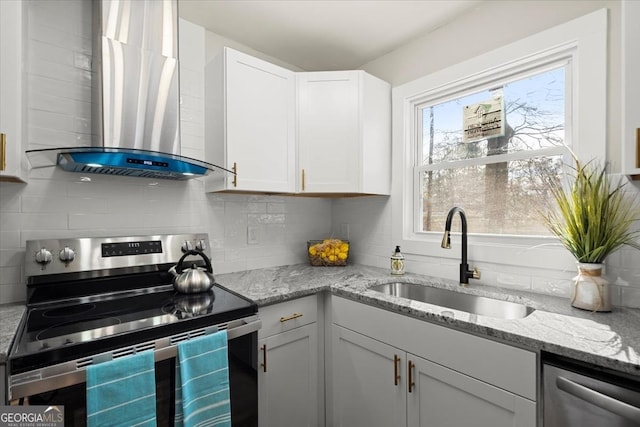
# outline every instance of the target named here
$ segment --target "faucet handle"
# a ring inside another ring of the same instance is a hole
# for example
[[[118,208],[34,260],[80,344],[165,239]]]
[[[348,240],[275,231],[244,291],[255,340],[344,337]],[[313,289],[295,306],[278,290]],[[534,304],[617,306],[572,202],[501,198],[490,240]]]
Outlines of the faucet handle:
[[[479,279],[481,278],[481,274],[477,267],[474,267],[471,273],[471,278],[475,279]]]

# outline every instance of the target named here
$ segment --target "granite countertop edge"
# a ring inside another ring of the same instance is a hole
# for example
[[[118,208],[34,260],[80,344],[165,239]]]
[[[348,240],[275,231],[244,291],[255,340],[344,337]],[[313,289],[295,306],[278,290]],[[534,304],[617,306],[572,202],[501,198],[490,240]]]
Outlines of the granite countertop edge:
[[[312,267],[304,264],[218,275],[218,281],[233,290],[252,299],[261,307],[327,291],[332,294],[433,323],[482,336],[533,351],[543,351],[589,363],[640,377],[640,310],[615,306],[613,313],[593,313],[571,307],[567,298],[474,284],[464,288],[455,282],[418,274],[406,274],[400,277],[390,275],[387,269],[355,265],[339,268]],[[501,319],[467,313],[429,304],[386,295],[369,289],[374,284],[387,283],[400,280],[484,296],[491,296],[508,301],[526,304],[536,309],[533,313],[522,319]]]
[[[386,269],[357,265],[327,268],[299,264],[215,275],[217,283],[253,300],[261,307],[320,293],[326,292],[422,320],[482,336],[533,351],[545,351],[640,377],[640,309],[616,307],[612,313],[594,313],[572,308],[567,299],[522,291],[478,285],[462,288],[455,282],[417,274],[407,274],[401,277],[391,276]],[[373,284],[394,282],[399,280],[496,298],[530,305],[537,310],[523,319],[501,319],[476,315],[384,294],[369,289]],[[0,304],[0,364],[6,363],[7,355],[25,309],[23,304]]]

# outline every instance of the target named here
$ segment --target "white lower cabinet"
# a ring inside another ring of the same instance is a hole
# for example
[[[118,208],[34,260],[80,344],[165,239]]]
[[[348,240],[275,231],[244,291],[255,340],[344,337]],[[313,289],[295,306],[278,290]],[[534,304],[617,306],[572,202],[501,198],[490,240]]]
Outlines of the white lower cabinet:
[[[404,381],[396,380],[396,373],[402,378],[400,371],[403,358],[398,362],[400,351],[394,347],[333,324],[332,342],[333,352],[332,366],[333,380],[332,400],[333,404],[333,425],[349,427],[406,426],[406,395]]]
[[[324,410],[324,405],[319,406],[319,398],[321,394],[319,354],[320,354],[317,315],[317,296],[311,296],[266,307],[259,312],[264,325],[259,333],[258,378],[259,412],[259,427],[281,427],[285,426],[314,427],[319,426],[321,422],[319,412]]]
[[[504,390],[411,354],[408,353],[407,372],[411,371],[412,388],[407,400],[407,425],[425,427],[462,426],[487,427],[536,427],[536,406],[534,402]]]
[[[403,426],[446,427],[472,426],[477,427],[536,427],[536,358],[534,353],[407,317],[340,298],[332,298],[332,353],[331,378],[328,396],[332,403],[332,426],[399,427]]]

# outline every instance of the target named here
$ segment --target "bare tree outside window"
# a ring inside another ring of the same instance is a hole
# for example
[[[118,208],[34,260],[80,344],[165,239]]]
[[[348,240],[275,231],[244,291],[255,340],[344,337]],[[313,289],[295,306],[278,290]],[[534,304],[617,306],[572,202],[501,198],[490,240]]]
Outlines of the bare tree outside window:
[[[420,180],[422,187],[422,231],[439,231],[443,229],[446,212],[454,205],[463,207],[467,214],[470,232],[480,233],[520,235],[549,235],[538,213],[539,207],[551,198],[540,176],[562,175],[562,155],[557,153],[549,154],[548,148],[561,146],[565,141],[565,68],[560,67],[501,85],[506,113],[505,132],[502,136],[469,143],[462,143],[462,110],[464,106],[481,102],[492,97],[488,89],[452,100],[422,108],[422,160]]]

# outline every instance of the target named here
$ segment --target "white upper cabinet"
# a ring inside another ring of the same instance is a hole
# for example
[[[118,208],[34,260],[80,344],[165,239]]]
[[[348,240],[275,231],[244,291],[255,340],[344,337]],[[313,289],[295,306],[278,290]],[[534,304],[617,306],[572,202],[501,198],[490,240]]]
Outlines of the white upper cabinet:
[[[390,188],[391,133],[390,129],[391,107],[391,90],[389,84],[360,70],[350,71],[306,72],[297,74],[298,96],[298,160],[299,164],[298,191],[303,194],[325,193],[334,194],[374,194],[389,195]]]
[[[640,27],[637,23],[640,19],[640,2],[628,0],[622,2],[622,135],[622,173],[629,175],[640,176],[640,98],[637,94],[640,94],[640,51],[638,47],[638,40],[640,40]]]
[[[2,144],[0,148],[0,181],[23,182],[24,174],[22,164],[22,87],[22,1],[0,1],[0,140]]]
[[[213,191],[281,193],[293,193],[295,189],[295,73],[291,71],[229,48],[224,48],[224,52],[207,65],[205,71],[205,160],[230,170],[235,170],[237,175],[216,173],[206,179],[206,191]]]

